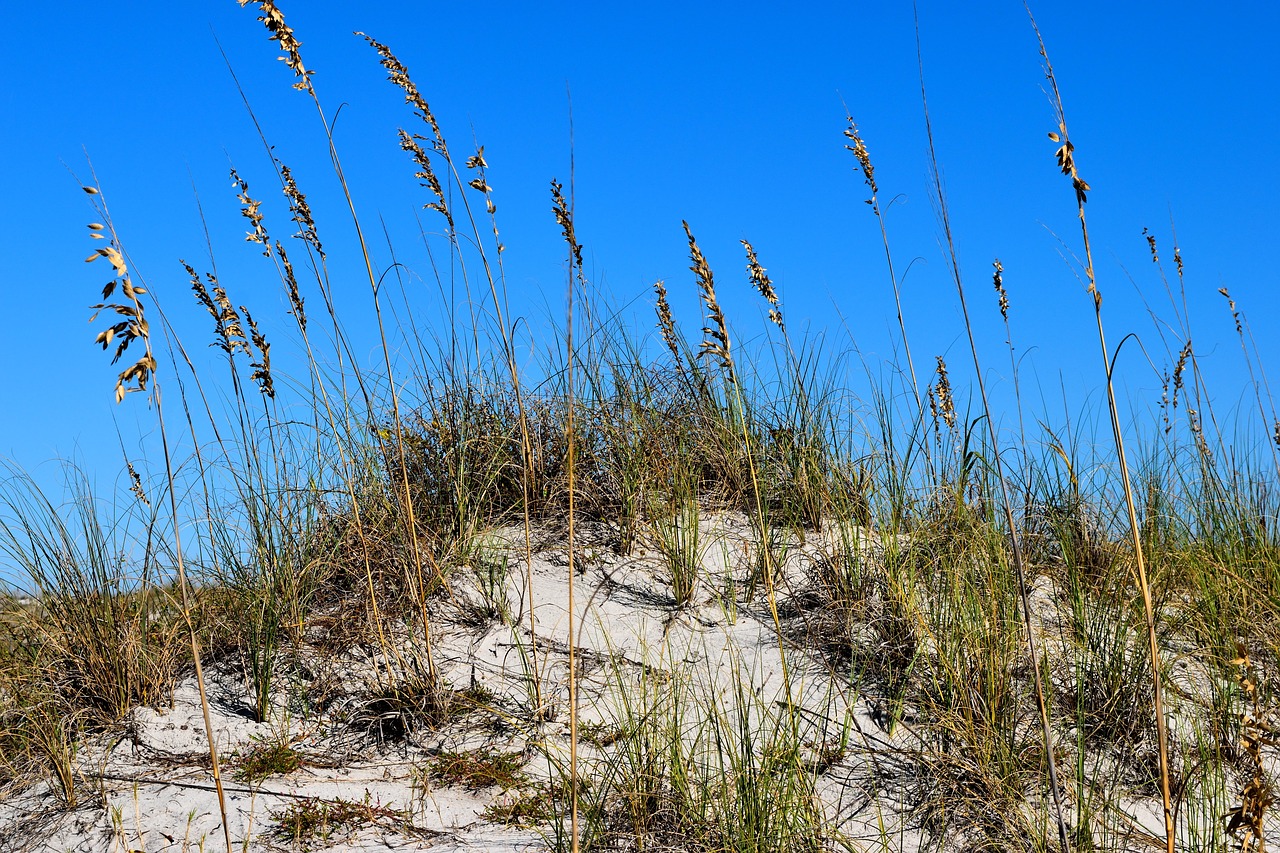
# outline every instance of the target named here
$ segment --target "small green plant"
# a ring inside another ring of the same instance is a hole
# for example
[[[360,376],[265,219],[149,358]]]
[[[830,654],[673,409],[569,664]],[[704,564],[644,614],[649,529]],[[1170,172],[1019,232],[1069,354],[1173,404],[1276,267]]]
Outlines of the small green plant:
[[[428,780],[445,785],[457,785],[472,789],[495,787],[505,790],[517,789],[528,780],[522,769],[525,763],[524,755],[517,753],[506,753],[485,749],[463,752],[442,751],[433,756],[422,772]]]
[[[528,827],[548,824],[554,820],[562,806],[558,805],[564,798],[566,793],[561,785],[550,784],[516,792],[511,795],[504,795],[482,812],[483,819],[509,826]]]
[[[665,510],[653,522],[663,566],[669,577],[673,597],[677,606],[683,607],[691,603],[700,582],[702,545],[700,510],[695,491],[685,475],[681,475]]]
[[[245,754],[238,757],[235,776],[238,780],[253,784],[272,776],[288,774],[304,765],[303,756],[288,742],[278,740],[273,742],[269,741],[261,741]]]
[[[410,825],[410,816],[404,810],[373,802],[367,793],[362,802],[339,798],[330,800],[310,797],[296,800],[284,809],[271,815],[275,824],[273,835],[308,849],[320,844],[327,844],[339,838],[348,838],[370,826],[397,828]]]

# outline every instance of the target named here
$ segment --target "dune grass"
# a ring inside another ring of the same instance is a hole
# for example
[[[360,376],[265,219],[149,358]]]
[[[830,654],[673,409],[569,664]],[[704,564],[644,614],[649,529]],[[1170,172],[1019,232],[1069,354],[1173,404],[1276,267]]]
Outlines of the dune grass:
[[[256,720],[298,712],[302,659],[366,648],[370,672],[344,723],[385,745],[443,728],[479,707],[541,744],[557,716],[556,654],[540,634],[531,569],[540,539],[566,539],[570,618],[585,618],[587,593],[573,591],[583,525],[623,556],[653,548],[664,593],[677,613],[715,600],[730,619],[740,606],[766,613],[783,687],[774,706],[740,670],[723,693],[679,662],[635,680],[621,657],[607,671],[613,704],[580,707],[576,643],[568,643],[568,756],[545,746],[549,776],[538,803],[506,789],[534,783],[512,754],[443,754],[424,777],[502,787],[505,798],[488,813],[541,826],[556,849],[826,850],[852,847],[844,816],[823,800],[832,769],[871,740],[855,738],[852,711],[817,723],[796,699],[817,666],[846,710],[873,696],[884,760],[909,768],[897,790],[930,849],[1129,849],[1136,801],[1159,808],[1166,850],[1260,846],[1272,800],[1268,758],[1280,635],[1280,566],[1274,402],[1253,382],[1264,441],[1239,447],[1201,375],[1185,315],[1150,426],[1137,444],[1122,429],[1085,215],[1086,194],[1043,39],[1039,45],[1054,96],[1058,166],[1073,184],[1113,443],[1103,452],[1074,425],[1032,412],[1016,391],[1018,435],[1001,434],[985,388],[953,389],[945,361],[917,376],[871,153],[852,117],[844,133],[884,242],[905,363],[886,370],[790,336],[779,297],[753,245],[743,240],[743,285],[759,293],[767,319],[746,346],[717,301],[715,276],[688,223],[682,225],[706,327],[690,337],[671,315],[667,282],[654,284],[654,319],[636,325],[587,279],[574,229],[572,186],[551,181],[551,201],[566,242],[567,322],[543,331],[521,360],[483,146],[459,162],[421,91],[387,44],[365,38],[410,108],[398,137],[444,250],[470,292],[487,292],[489,309],[434,337],[391,310],[343,172],[321,96],[277,5],[259,2],[260,17],[319,117],[315,132],[330,152],[356,245],[326,241],[290,169],[266,148],[291,221],[270,222],[246,182],[232,172],[249,235],[284,293],[295,351],[284,360],[265,335],[281,318],[254,317],[212,274],[186,265],[192,295],[209,314],[225,365],[213,376],[186,352],[208,342],[207,330],[164,327],[175,344],[166,354],[151,347],[156,298],[130,269],[98,185],[85,185],[101,212],[89,234],[116,274],[102,348],[144,353],[118,375],[115,396],[148,395],[163,434],[184,429],[200,449],[181,475],[167,455],[152,481],[128,465],[130,491],[118,501],[95,494],[73,470],[65,505],[10,469],[0,495],[0,548],[20,580],[0,606],[0,785],[52,779],[69,809],[93,797],[97,785],[76,754],[87,741],[120,728],[137,705],[164,706],[178,679],[192,673],[204,691],[205,658],[242,675]],[[436,660],[438,632],[457,623],[507,626],[521,654],[525,702],[514,708],[443,679]],[[361,261],[381,343],[377,370],[353,358],[328,261],[340,251]],[[743,572],[708,570],[708,520],[719,512],[744,519],[750,532]],[[297,838],[354,819],[301,802],[280,823]],[[953,280],[969,314],[932,139],[928,141]],[[1011,340],[1016,314],[997,259],[990,311],[1000,310]],[[849,369],[887,377],[871,400],[857,399],[845,378]],[[520,530],[520,557],[495,553],[489,537],[500,528]],[[1235,302],[1230,313],[1252,372],[1257,351]],[[781,583],[786,570],[814,542],[802,587]],[[976,376],[991,356],[968,328]],[[211,764],[219,787],[217,741],[206,711]],[[392,341],[410,341],[417,357],[397,360]],[[1185,288],[1183,260],[1175,247],[1176,278],[1164,287]],[[887,827],[876,846],[909,846]],[[505,580],[518,574],[526,592],[513,598]]]

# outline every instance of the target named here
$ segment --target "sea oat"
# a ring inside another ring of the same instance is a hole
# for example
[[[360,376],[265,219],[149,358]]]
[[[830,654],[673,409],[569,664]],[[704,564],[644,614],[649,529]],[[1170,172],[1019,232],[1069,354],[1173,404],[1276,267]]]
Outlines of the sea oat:
[[[101,310],[107,310],[124,318],[99,333],[95,340],[105,351],[113,342],[117,345],[111,364],[116,364],[135,340],[142,340],[145,346],[149,333],[149,327],[144,315],[144,307],[139,297],[146,294],[145,288],[135,287],[131,282],[123,255],[113,240],[108,246],[96,249],[85,261],[92,262],[100,258],[107,258],[116,276],[103,287],[102,296],[104,300],[109,299],[118,288],[127,301],[120,303],[100,303],[93,306],[92,323]],[[148,348],[141,358],[118,375],[115,391],[116,403],[121,402],[127,393],[147,390],[147,383],[157,366]],[[95,236],[104,228],[95,223],[89,227]]]
[[[667,292],[663,281],[659,280],[654,285],[657,301],[656,307],[659,329],[664,342],[678,364],[682,363],[679,351],[677,333],[669,304],[667,300]]]
[[[322,260],[326,259],[311,210],[304,194],[300,191],[289,167],[284,164],[280,164],[283,191],[288,199],[292,219],[301,229],[293,236],[313,247]]]
[[[770,304],[769,319],[781,330],[785,332],[783,320],[776,291],[766,271],[758,261],[754,248],[746,239],[740,241],[746,250],[747,258],[747,270],[753,285],[763,298]]]
[[[843,135],[850,140],[853,144],[846,144],[845,148],[854,154],[866,182],[872,193],[872,198],[867,200],[867,204],[875,204],[875,198],[878,194],[878,188],[874,175],[874,167],[871,161],[868,150],[851,115],[847,115],[847,126]]]
[[[304,308],[304,299],[300,293],[299,286],[290,260],[282,244],[277,240],[275,245],[277,254],[281,261],[283,274],[287,285],[287,292],[291,307],[290,313],[294,315],[301,331],[305,333],[307,320]]]
[[[1008,311],[1009,305],[1007,293],[1004,287],[1002,278],[1003,268],[1002,264],[998,258],[993,261],[993,280],[994,286],[999,298],[999,306],[1002,317],[1007,324],[1008,319]]]
[[[1243,330],[1242,322],[1240,314],[1233,299],[1230,295],[1226,287],[1218,288],[1218,292],[1227,299],[1229,308],[1231,312],[1234,321],[1237,334],[1242,334]]]
[[[212,288],[212,294],[193,267],[184,261],[180,261],[190,277],[193,291],[197,299],[215,321],[215,333],[218,339],[212,344],[231,356],[238,349],[247,355],[251,354],[248,342],[244,335],[240,320],[225,291],[219,284],[216,277],[212,272],[207,274],[209,284]]]
[[[956,424],[956,418],[953,395],[946,364],[943,356],[936,356],[937,365],[936,370],[938,379],[934,393],[937,400],[937,410],[949,429],[954,429]]]
[[[304,68],[299,49],[301,44],[294,35],[292,30],[285,22],[283,14],[271,0],[262,0],[257,4],[262,13],[258,18],[266,27],[271,34],[270,40],[278,42],[281,50],[286,56],[279,57],[301,80],[292,85],[295,89],[306,91],[314,96],[314,90],[310,79],[313,72]],[[242,8],[254,0],[238,0]]]
[[[131,462],[126,460],[127,471],[131,481],[130,491],[145,505],[149,507],[150,503],[144,491],[141,478]]]
[[[563,193],[563,186],[553,179],[551,183],[551,189],[553,200],[553,212],[557,222],[561,227],[564,239],[570,248],[573,259],[580,276],[583,264],[582,257],[582,247],[577,241],[571,212]]]
[[[258,385],[259,389],[263,395],[269,398],[274,398],[275,394],[274,385],[271,371],[269,350],[270,346],[246,307],[242,305],[239,309],[243,312],[250,329],[250,334],[253,344],[259,351],[258,361],[251,361],[250,366],[253,370],[251,377]]]
[[[388,79],[403,90],[406,102],[412,106],[420,117],[431,127],[434,137],[433,146],[435,150],[447,156],[447,147],[438,123],[427,102],[409,76],[407,69],[395,56],[388,47],[362,32],[354,33],[364,38],[368,44],[374,48],[381,58],[380,62],[388,72]]]
[[[242,206],[240,214],[250,222],[252,229],[246,236],[246,241],[257,243],[263,246],[263,253],[264,257],[270,257],[272,248],[270,239],[262,223],[263,215],[260,211],[261,202],[252,198],[248,195],[248,185],[238,174],[236,170],[232,167],[230,174],[237,192],[237,197]]]
[[[717,357],[723,369],[727,370],[730,382],[735,380],[726,320],[716,298],[712,271],[696,241],[687,221],[681,221],[688,239],[692,264],[690,268],[695,274],[697,282],[711,325],[702,329],[705,336],[700,346],[699,357]]]
[[[1176,409],[1178,405],[1178,396],[1184,387],[1184,375],[1188,360],[1192,353],[1192,341],[1188,340],[1180,353],[1173,375],[1173,386],[1172,407]]]
[[[452,231],[454,227],[454,221],[446,201],[441,184],[433,168],[427,153],[417,142],[426,138],[419,135],[412,135],[401,128],[398,132],[402,149],[410,154],[418,168],[415,177],[419,178],[423,186],[428,188],[435,197],[436,201],[425,203],[424,208],[437,211],[445,217]]]

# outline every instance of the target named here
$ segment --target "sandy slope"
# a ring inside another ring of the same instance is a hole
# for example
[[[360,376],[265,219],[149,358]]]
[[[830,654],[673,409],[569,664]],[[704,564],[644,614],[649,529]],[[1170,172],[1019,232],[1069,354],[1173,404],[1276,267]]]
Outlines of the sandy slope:
[[[216,665],[209,684],[217,743],[223,759],[230,834],[237,850],[305,849],[343,851],[437,850],[532,851],[554,844],[555,822],[509,828],[485,816],[490,806],[538,796],[556,776],[552,765],[567,764],[568,560],[563,544],[541,547],[532,562],[531,584],[525,585],[520,533],[488,542],[491,559],[505,554],[514,568],[488,599],[464,570],[456,574],[451,598],[441,598],[432,614],[436,655],[445,681],[485,698],[481,707],[456,715],[439,728],[419,728],[402,741],[382,742],[357,725],[378,655],[368,648],[326,652],[322,636],[292,656],[294,676],[283,679],[280,716],[266,724],[250,720],[245,679],[229,664]],[[586,732],[606,731],[663,684],[678,680],[693,700],[689,714],[742,712],[762,730],[783,720],[784,678],[777,633],[763,595],[735,604],[721,593],[748,571],[752,532],[741,516],[723,515],[703,520],[702,582],[690,606],[676,608],[658,553],[641,548],[623,558],[602,545],[582,547],[575,558],[581,717]],[[87,746],[80,755],[81,806],[68,811],[49,782],[40,782],[0,800],[0,851],[164,853],[224,849],[195,683],[188,678],[174,692],[172,708],[138,708],[118,731]],[[925,836],[911,807],[922,766],[911,758],[915,741],[909,721],[890,734],[881,727],[880,698],[871,684],[855,689],[833,675],[820,658],[796,646],[787,655],[796,720],[812,759],[821,809],[856,848],[918,849]],[[440,755],[478,749],[520,756],[526,780],[510,790],[441,782],[427,772]],[[829,535],[791,544],[777,593],[790,626],[804,614],[792,606],[810,582],[807,567],[834,543]],[[241,759],[263,744],[289,743],[302,757],[301,768],[249,783],[235,776]],[[526,590],[532,586],[538,634],[536,666],[545,713],[532,713]],[[295,836],[289,816],[347,809],[355,819]],[[1159,835],[1160,819],[1149,801],[1133,803],[1135,837]],[[606,754],[584,740],[582,765],[588,773],[607,773]],[[509,620],[481,618],[494,598],[506,604]],[[842,739],[847,748],[822,762],[819,758]]]

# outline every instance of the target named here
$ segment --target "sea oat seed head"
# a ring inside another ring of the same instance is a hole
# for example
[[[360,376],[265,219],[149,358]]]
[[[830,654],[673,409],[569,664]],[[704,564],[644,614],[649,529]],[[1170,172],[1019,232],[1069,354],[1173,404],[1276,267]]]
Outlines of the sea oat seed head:
[[[711,324],[702,330],[705,336],[699,350],[699,357],[715,357],[727,372],[730,383],[736,382],[730,348],[730,340],[724,315],[716,299],[712,271],[695,239],[687,222],[682,220],[682,224],[688,239],[692,263],[690,270],[694,272],[704,305]]]
[[[845,148],[854,154],[866,182],[872,193],[872,198],[866,202],[873,205],[878,194],[878,188],[874,175],[874,167],[871,161],[868,150],[851,115],[847,115],[847,126],[843,135],[851,141],[852,145],[846,144]]]
[[[945,360],[940,356],[936,357],[937,364],[936,371],[938,379],[934,392],[937,400],[937,410],[949,429],[954,429],[956,425],[956,417],[951,386]]]
[[[1006,323],[1008,320],[1008,312],[1009,304],[1006,291],[1003,285],[1002,272],[1003,274],[1003,266],[998,258],[993,261],[994,272],[993,277],[994,286],[999,298],[999,306],[1002,317]]]
[[[304,68],[299,51],[301,43],[296,39],[291,28],[286,25],[283,14],[271,0],[262,0],[257,4],[262,13],[258,18],[271,33],[270,40],[278,42],[281,50],[287,55],[279,57],[300,79],[298,83],[293,84],[293,88],[315,94],[310,78],[313,72]],[[241,7],[248,5],[253,0],[237,0]]]
[[[681,362],[677,335],[673,318],[667,298],[667,293],[663,280],[658,280],[654,285],[657,301],[656,307],[659,329],[664,342],[679,365]]]
[[[769,319],[780,329],[786,332],[779,306],[779,300],[770,278],[765,270],[758,261],[754,248],[746,239],[740,241],[747,253],[747,270],[753,285],[763,298],[770,304]]]

